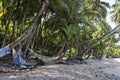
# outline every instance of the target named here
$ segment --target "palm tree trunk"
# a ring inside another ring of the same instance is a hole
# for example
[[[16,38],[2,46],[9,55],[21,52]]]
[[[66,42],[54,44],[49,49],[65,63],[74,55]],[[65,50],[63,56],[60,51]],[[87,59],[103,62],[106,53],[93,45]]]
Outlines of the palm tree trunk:
[[[3,39],[2,47],[4,47],[5,42],[7,35],[7,34],[9,27],[10,20],[9,20],[5,28],[5,33]]]
[[[37,26],[36,25],[40,17],[41,15],[42,17],[42,14],[48,4],[49,3],[47,3],[44,1],[42,1],[42,4],[40,9],[38,13],[34,18],[31,24],[27,30],[14,42],[10,44],[10,47],[11,49],[17,46],[20,46],[24,44],[22,43],[26,44],[23,42],[27,40],[26,39],[33,33],[31,32],[35,32],[32,30],[35,30]]]
[[[96,43],[110,36],[114,34],[120,30],[120,24],[118,25],[113,29],[101,37],[97,39],[96,40],[96,41],[89,46],[83,51],[80,53],[79,51],[79,54],[77,56],[83,57],[81,56],[84,54],[94,46],[95,46]]]
[[[15,32],[16,22],[13,22],[12,33],[12,34],[10,38],[10,43],[12,43],[14,38]]]

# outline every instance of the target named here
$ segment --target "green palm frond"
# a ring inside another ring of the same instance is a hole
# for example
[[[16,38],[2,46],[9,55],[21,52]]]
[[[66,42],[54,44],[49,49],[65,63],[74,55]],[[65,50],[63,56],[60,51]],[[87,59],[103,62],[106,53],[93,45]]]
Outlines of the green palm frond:
[[[62,27],[62,31],[64,35],[67,40],[71,40],[70,39],[72,35],[70,34],[72,34],[71,29],[69,26],[64,26],[66,27]]]
[[[70,20],[71,19],[70,10],[67,4],[62,1],[63,0],[52,0],[49,6],[50,10],[52,10],[52,12],[57,14],[58,16],[62,18],[67,18],[65,19]]]
[[[110,4],[106,2],[100,2],[102,5],[108,8],[110,8]]]
[[[42,55],[38,53],[37,53],[31,49],[29,48],[27,49],[30,51],[30,55],[34,56],[33,57],[38,59],[41,60],[46,63],[50,63],[51,61],[56,60],[59,58],[57,57],[50,57]]]
[[[110,12],[111,14],[111,16],[112,20],[116,22],[116,23],[120,22],[120,4],[118,3],[117,3],[112,6],[113,8],[114,9]]]

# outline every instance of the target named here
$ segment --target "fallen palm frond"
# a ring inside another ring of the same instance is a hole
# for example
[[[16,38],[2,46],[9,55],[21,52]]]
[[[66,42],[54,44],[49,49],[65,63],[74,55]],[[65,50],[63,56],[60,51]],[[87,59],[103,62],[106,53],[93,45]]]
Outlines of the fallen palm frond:
[[[30,50],[29,54],[35,58],[36,58],[42,61],[47,64],[53,64],[58,63],[64,61],[58,57],[50,57],[39,54],[33,51],[32,49],[28,48],[29,52]]]

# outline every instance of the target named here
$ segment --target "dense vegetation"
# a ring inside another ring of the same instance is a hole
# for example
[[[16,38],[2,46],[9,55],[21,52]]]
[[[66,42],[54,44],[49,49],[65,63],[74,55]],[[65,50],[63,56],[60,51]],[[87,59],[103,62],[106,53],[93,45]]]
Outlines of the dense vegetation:
[[[117,39],[116,39],[114,35],[110,35],[110,36],[106,38],[102,38],[99,42],[97,40],[105,34],[112,30],[111,26],[106,21],[107,12],[107,8],[111,8],[108,3],[104,2],[102,2],[99,0],[0,0],[0,46],[3,47],[8,44],[13,43],[14,43],[16,39],[20,38],[21,40],[20,36],[25,37],[25,36],[26,35],[22,36],[26,31],[29,31],[30,27],[32,28],[31,32],[28,33],[26,38],[23,39],[26,39],[20,42],[23,43],[19,45],[19,48],[22,48],[26,56],[27,50],[26,46],[39,53],[40,54],[50,56],[59,56],[68,58],[73,56],[77,56],[78,55],[83,58],[87,58],[91,57],[96,58],[102,58],[102,56],[109,57],[120,57],[120,51],[119,47],[114,44],[119,40]],[[111,12],[113,20],[118,23],[120,19],[120,14],[119,10],[120,10],[119,0],[117,0],[115,4],[113,6],[113,11]],[[41,10],[42,14],[38,15]],[[44,6],[43,4],[45,4],[45,8]]]

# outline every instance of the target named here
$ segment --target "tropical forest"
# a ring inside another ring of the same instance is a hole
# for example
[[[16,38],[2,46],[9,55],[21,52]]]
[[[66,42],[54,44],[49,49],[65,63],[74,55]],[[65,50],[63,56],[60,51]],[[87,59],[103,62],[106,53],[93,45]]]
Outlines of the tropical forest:
[[[0,0],[0,76],[0,80],[120,80],[120,73],[116,71],[120,70],[120,30],[120,0]],[[112,22],[115,25],[111,25]]]

